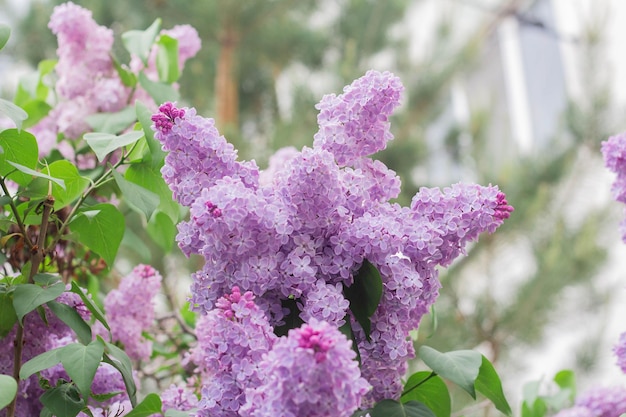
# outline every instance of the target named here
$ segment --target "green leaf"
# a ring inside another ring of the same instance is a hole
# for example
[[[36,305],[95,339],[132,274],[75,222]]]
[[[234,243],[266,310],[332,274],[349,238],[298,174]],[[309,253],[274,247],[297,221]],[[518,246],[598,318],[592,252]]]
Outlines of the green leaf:
[[[138,56],[147,67],[148,63],[148,58],[153,44],[159,32],[161,25],[161,19],[157,18],[150,27],[143,31],[137,30],[132,30],[122,34],[122,41],[127,51],[132,55]]]
[[[62,282],[58,282],[46,288],[33,284],[24,284],[18,285],[15,289],[13,297],[13,305],[18,319],[21,323],[25,315],[34,310],[39,306],[56,299],[58,297],[64,292],[65,286]]]
[[[159,79],[162,82],[171,84],[177,81],[179,77],[179,67],[178,62],[179,58],[178,45],[178,39],[165,35],[161,35],[157,43],[158,48],[157,53],[156,62]]]
[[[92,340],[92,334],[90,326],[85,322],[76,310],[68,305],[54,301],[50,301],[46,304],[54,314],[74,331],[79,341],[85,345],[89,344]]]
[[[78,169],[70,162],[66,160],[60,160],[52,163],[46,169],[51,176],[64,182],[65,188],[60,187],[57,183],[53,183],[52,188],[52,194],[55,198],[54,209],[58,210],[73,203],[82,194],[89,184],[89,180],[79,174]],[[44,198],[48,195],[48,181],[37,179],[30,184],[27,195],[33,199]]]
[[[17,316],[13,304],[12,292],[6,292],[2,291],[4,292],[0,292],[0,339],[6,337],[13,327],[17,321]]]
[[[84,244],[103,258],[109,267],[112,266],[124,234],[125,224],[124,216],[118,211],[116,207],[110,204],[99,204],[93,206],[77,215],[70,224],[72,232],[80,234],[80,242]]]
[[[21,130],[23,121],[24,121],[28,118],[28,114],[25,110],[11,102],[0,98],[0,112],[3,113],[12,120],[15,124],[18,132]]]
[[[132,364],[130,359],[125,352],[114,345],[105,341],[104,340],[105,347],[104,362],[108,363],[116,368],[121,374],[124,381],[129,398],[133,407],[137,405],[136,394],[136,387],[132,372]],[[98,335],[98,339],[103,340]]]
[[[350,303],[350,308],[355,318],[364,330],[367,340],[370,340],[371,324],[370,318],[374,313],[378,307],[382,294],[383,289],[382,280],[379,272],[375,266],[365,259],[360,269],[354,277],[354,281],[352,285],[348,287],[344,286],[344,294],[346,298]]]
[[[7,406],[12,402],[15,397],[17,393],[18,386],[17,382],[13,377],[8,375],[0,374],[0,410]]]
[[[123,84],[128,87],[133,88],[137,85],[137,78],[135,74],[124,66],[116,59],[114,57],[113,62],[115,69]]]
[[[122,192],[125,200],[132,206],[145,214],[147,219],[149,219],[160,204],[160,200],[159,196],[143,187],[125,179],[122,175],[115,171],[113,171],[113,175],[117,184]]]
[[[571,370],[561,370],[554,376],[554,381],[561,389],[565,390],[569,390],[569,396],[572,402],[574,401],[576,394],[576,384],[575,373]]]
[[[410,376],[404,387],[404,392],[401,397],[401,402],[405,403],[412,400],[420,402],[427,406],[434,413],[436,417],[450,417],[451,413],[451,401],[449,392],[446,383],[437,375],[433,375],[433,372],[427,371],[419,371]]]
[[[101,132],[115,135],[123,131],[136,122],[136,116],[134,107],[129,106],[120,111],[112,113],[98,113],[91,115],[86,118],[87,123],[90,125],[95,132]]]
[[[44,392],[40,398],[41,403],[55,415],[58,417],[74,417],[86,406],[85,401],[81,398],[77,389],[73,384],[66,383]]]
[[[85,134],[83,137],[88,144],[92,149],[101,163],[108,154],[122,147],[133,143],[137,141],[143,136],[143,132],[139,131],[131,131],[129,132],[118,136],[109,133],[95,132]]]
[[[411,401],[403,404],[394,400],[386,399],[376,404],[370,413],[370,417],[436,417],[434,413],[425,405],[416,401]]]
[[[77,343],[66,345],[64,350],[58,354],[65,369],[69,376],[76,385],[84,398],[88,398],[93,379],[100,364],[104,351],[104,344],[99,338],[86,345]]]
[[[152,124],[152,113],[148,107],[137,99],[135,107],[137,118],[144,131],[147,143],[150,150],[152,165],[153,167],[160,168],[163,164],[166,153],[162,150],[161,143],[155,139],[154,132],[151,128]],[[171,192],[170,194],[170,200],[171,198]]]
[[[169,216],[161,211],[157,211],[151,217],[146,230],[149,235],[165,253],[169,253],[172,249],[176,236],[178,232],[176,226]]]
[[[157,105],[170,101],[177,101],[180,97],[178,91],[168,84],[157,82],[150,80],[143,72],[139,72],[139,83],[146,91],[151,97]]]
[[[138,262],[146,263],[150,263],[152,257],[152,253],[150,249],[146,243],[145,238],[140,237],[130,228],[126,228],[121,244],[122,248],[129,250],[135,253],[139,258]],[[128,219],[129,221],[133,221],[132,219]]]
[[[33,135],[25,131],[19,131],[16,129],[8,129],[0,132],[0,176],[7,176],[8,172],[12,172],[9,178],[21,185],[28,185],[33,177],[18,171],[14,172],[16,168],[6,163],[10,161],[32,169],[36,169],[38,158],[38,148],[36,139]]]
[[[482,356],[479,352],[471,350],[462,350],[443,353],[427,346],[422,346],[419,350],[419,356],[425,364],[442,377],[451,381],[458,385],[466,391],[475,399],[476,397],[474,385],[479,373],[480,368],[482,364]]]
[[[56,184],[64,190],[65,190],[65,184],[63,180],[56,178],[38,171],[33,170],[20,164],[10,161],[6,161],[13,166],[21,172],[36,177],[45,179],[52,182]]]
[[[351,318],[348,313],[344,318],[345,324],[340,327],[339,331],[345,335],[348,340],[352,341],[351,347],[355,351],[356,355],[356,359],[359,364],[359,368],[361,365],[361,357],[359,349],[358,344],[353,331],[351,322]]]
[[[160,199],[160,203],[158,209],[169,216],[173,223],[177,223],[179,218],[180,208],[177,202],[173,200],[171,191],[161,175],[159,168],[151,164],[144,163],[130,165],[125,174],[126,179],[147,189],[158,195]]]
[[[96,319],[100,321],[107,330],[111,330],[105,318],[104,314],[99,307],[95,304],[91,298],[87,296],[76,282],[72,280],[71,285],[71,289],[70,291],[79,295],[86,306]]]
[[[28,378],[32,375],[43,370],[56,366],[61,360],[59,353],[65,348],[65,346],[53,349],[52,349],[32,358],[22,365],[19,375],[20,379],[24,380]]]
[[[136,406],[131,412],[125,415],[127,417],[146,417],[150,416],[154,414],[161,414],[162,402],[159,396],[153,393],[146,395],[143,401]]]
[[[475,381],[475,386],[476,390],[492,401],[496,408],[504,414],[508,416],[512,416],[512,411],[505,396],[502,388],[501,381],[491,362],[482,354],[482,361],[478,376]]]
[[[173,409],[168,409],[165,413],[165,417],[188,417],[191,415],[195,415],[194,412],[198,410],[194,409],[187,411],[181,411]]]
[[[46,116],[47,116],[52,108],[49,104],[44,101],[40,99],[35,99],[25,102],[22,106],[23,110],[28,114],[28,118],[24,122],[22,126],[24,128],[28,128],[33,126],[36,124]]]
[[[10,27],[4,24],[0,24],[0,50],[2,50],[8,41],[10,37],[11,31]]]

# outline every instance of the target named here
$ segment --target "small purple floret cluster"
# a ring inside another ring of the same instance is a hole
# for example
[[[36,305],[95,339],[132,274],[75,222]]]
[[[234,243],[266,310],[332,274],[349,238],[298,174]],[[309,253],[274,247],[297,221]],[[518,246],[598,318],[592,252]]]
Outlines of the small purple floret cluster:
[[[381,162],[369,158],[391,139],[389,116],[399,104],[403,88],[398,78],[389,72],[370,71],[343,90],[343,95],[326,95],[319,105],[319,131],[315,135],[313,148],[305,148],[299,152],[292,148],[279,151],[267,170],[260,172],[254,161],[237,161],[237,151],[216,129],[214,120],[198,116],[194,108],[178,108],[172,103],[165,103],[153,117],[155,135],[168,153],[162,173],[176,200],[190,208],[190,220],[179,224],[178,243],[184,254],[201,254],[206,261],[204,268],[193,275],[192,302],[196,309],[206,313],[218,307],[217,300],[236,286],[255,295],[255,302],[266,314],[272,327],[283,324],[287,312],[284,307],[285,300],[295,300],[301,319],[311,324],[316,319],[337,328],[349,319],[362,359],[362,373],[372,388],[365,400],[368,404],[384,398],[398,398],[407,360],[415,356],[408,332],[416,328],[437,297],[439,286],[437,266],[446,266],[464,252],[465,245],[483,232],[493,232],[513,210],[497,187],[458,183],[445,189],[421,188],[407,208],[389,201],[400,193],[399,177]],[[351,314],[343,288],[353,285],[355,275],[366,259],[380,271],[384,287],[380,304],[372,319],[370,339]]]
[[[613,183],[612,188],[613,197],[618,201],[622,203],[626,203],[626,133],[622,133],[611,137],[602,143],[602,151],[606,167],[618,176]],[[626,243],[626,219],[620,223],[620,230],[622,234],[622,238]]]
[[[626,412],[626,388],[615,386],[613,387],[595,387],[585,392],[576,399],[574,407],[562,410],[554,417],[619,417]]]

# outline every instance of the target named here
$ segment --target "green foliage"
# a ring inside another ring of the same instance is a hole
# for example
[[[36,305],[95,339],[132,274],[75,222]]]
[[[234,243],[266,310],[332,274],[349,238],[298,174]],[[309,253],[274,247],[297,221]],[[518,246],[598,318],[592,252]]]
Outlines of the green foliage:
[[[123,131],[135,122],[136,118],[134,109],[131,105],[119,111],[112,113],[97,113],[89,116],[85,119],[95,132],[108,133],[112,135],[116,135]]]
[[[416,401],[410,401],[405,403],[401,403],[394,400],[386,399],[377,403],[369,412],[371,417],[436,417],[436,415],[425,405]]]
[[[154,101],[156,103],[160,105],[161,104],[168,101],[175,101],[179,100],[179,93],[169,84],[161,82],[157,82],[150,80],[142,71],[139,74],[138,80],[141,87],[145,89]]]
[[[46,304],[54,314],[56,316],[75,332],[78,339],[82,344],[87,345],[92,341],[92,334],[90,326],[84,321],[76,310],[68,305],[53,301],[46,302]]]
[[[118,186],[125,197],[125,199],[129,204],[145,214],[146,218],[150,219],[153,213],[160,204],[160,200],[159,196],[151,191],[124,178],[121,174],[116,171],[113,171],[113,176]]]
[[[137,404],[134,408],[130,413],[126,414],[126,416],[131,417],[146,417],[161,413],[162,403],[160,397],[157,395],[152,393],[147,395],[141,403]]]
[[[10,27],[4,24],[0,24],[0,50],[2,50],[8,41],[10,37],[11,31]]]
[[[9,287],[5,283],[0,283],[0,339],[6,337],[17,321],[17,316],[13,304],[13,288]]]
[[[479,374],[475,381],[475,389],[489,399],[496,407],[499,411],[508,416],[512,416],[512,411],[503,391],[501,382],[499,377],[491,362],[482,354],[482,362],[480,367]]]
[[[422,346],[419,350],[419,356],[422,361],[436,373],[460,386],[474,398],[476,398],[475,389],[475,382],[478,376],[482,362],[481,354],[476,351],[468,350],[464,350],[442,353],[434,349],[427,346]]]
[[[29,185],[27,194],[34,199],[43,199],[48,195],[49,189],[49,181],[53,182],[51,186],[52,195],[55,199],[54,206],[55,210],[59,210],[75,202],[82,194],[89,185],[89,180],[80,174],[75,165],[68,161],[62,160],[53,162],[44,169],[49,173],[50,179],[43,177],[40,179],[36,179]],[[62,181],[63,187],[57,182]]]
[[[38,156],[38,148],[36,140],[34,136],[27,132],[14,129],[8,129],[0,132],[0,175],[11,179],[21,185],[28,185],[32,179],[32,176],[19,172],[16,168],[9,164],[9,161],[31,169],[35,169],[37,164]]]
[[[104,341],[105,346],[104,357],[103,361],[115,367],[122,375],[129,398],[134,408],[137,403],[136,395],[137,391],[137,388],[133,377],[131,360],[125,352],[113,344]],[[98,335],[98,339],[102,341],[102,340]]]
[[[75,417],[86,405],[84,399],[82,399],[76,386],[70,383],[64,383],[60,385],[45,391],[43,395],[39,398],[41,402],[49,412],[58,417]]]
[[[17,286],[13,293],[13,305],[18,319],[20,323],[23,321],[24,316],[38,307],[50,301],[54,300],[64,292],[65,288],[64,284],[60,280],[48,286],[44,287],[34,284],[22,284]]]
[[[143,131],[131,131],[121,135],[117,135],[108,133],[102,133],[98,132],[88,133],[84,135],[84,139],[95,153],[99,161],[104,161],[107,156],[114,151],[122,147],[135,143],[144,136]]]
[[[116,207],[110,204],[98,204],[80,212],[78,214],[71,223],[72,232],[79,235],[80,242],[101,256],[110,268],[112,266],[124,234],[125,224],[125,218]]]
[[[370,341],[371,323],[370,319],[378,307],[383,291],[383,285],[381,277],[376,267],[366,259],[360,269],[354,276],[354,282],[349,287],[344,285],[344,294],[346,298],[350,303],[350,311],[353,313],[354,317],[364,330],[366,338]]]
[[[178,62],[178,40],[166,35],[161,35],[158,40],[157,44],[158,48],[157,53],[156,62],[159,79],[161,82],[169,84],[176,82],[180,76]]]
[[[104,351],[104,345],[101,339],[97,339],[86,345],[75,343],[64,346],[62,351],[59,354],[62,363],[66,371],[84,398],[88,397],[93,379],[100,364]]]
[[[19,132],[22,126],[22,123],[28,118],[28,114],[25,110],[9,101],[0,98],[0,113],[2,113],[8,117],[16,124],[17,130]]]
[[[137,56],[141,59],[145,66],[147,66],[149,54],[153,44],[161,28],[161,19],[156,19],[145,31],[135,30],[131,30],[122,34],[122,40],[124,45],[128,52]]]
[[[447,386],[441,377],[432,372],[426,371],[417,372],[410,376],[405,385],[401,398],[401,402],[404,403],[411,401],[417,401],[424,404],[433,412],[436,417],[450,417],[451,413],[451,401],[449,392]]]
[[[0,410],[1,410],[12,402],[16,395],[18,387],[17,382],[12,376],[0,374]]]

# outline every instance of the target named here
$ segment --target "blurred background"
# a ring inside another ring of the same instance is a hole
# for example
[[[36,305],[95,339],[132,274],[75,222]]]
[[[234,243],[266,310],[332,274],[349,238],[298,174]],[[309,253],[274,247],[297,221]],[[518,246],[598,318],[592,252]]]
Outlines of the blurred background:
[[[255,158],[262,168],[273,151],[284,146],[310,146],[317,126],[315,105],[325,93],[336,93],[368,69],[389,70],[399,75],[406,88],[403,105],[391,121],[395,140],[376,156],[403,177],[402,204],[407,204],[420,186],[444,186],[461,181],[498,184],[516,210],[495,235],[485,236],[468,250],[468,255],[441,273],[443,288],[433,316],[425,319],[415,340],[441,350],[476,348],[494,361],[512,403],[519,400],[524,382],[551,377],[560,369],[575,369],[581,389],[597,384],[626,383],[626,377],[615,367],[611,347],[626,328],[626,246],[621,242],[617,226],[623,211],[610,195],[612,176],[602,165],[600,142],[625,129],[626,79],[626,2],[614,0],[277,0],[258,1],[208,0],[74,1],[93,11],[95,21],[113,29],[117,37],[129,29],[144,29],[160,16],[166,29],[178,24],[190,24],[198,30],[204,44],[199,54],[188,63],[180,83],[184,105],[195,106],[200,114],[215,118],[222,133],[237,146],[243,159]],[[0,20],[11,25],[14,33],[0,60],[0,91],[3,97],[11,98],[19,77],[33,70],[39,60],[55,57],[56,41],[46,25],[54,6],[62,1],[0,0]],[[126,255],[134,261],[163,263],[153,252],[134,253],[129,246]],[[121,46],[115,52],[122,61],[128,61]]]

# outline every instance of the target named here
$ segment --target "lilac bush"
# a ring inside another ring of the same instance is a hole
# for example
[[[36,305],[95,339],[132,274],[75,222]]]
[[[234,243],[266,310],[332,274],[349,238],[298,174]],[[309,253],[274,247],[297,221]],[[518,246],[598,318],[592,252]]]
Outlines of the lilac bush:
[[[402,390],[401,379],[414,352],[408,333],[416,328],[437,297],[440,286],[437,267],[449,265],[482,232],[492,233],[513,210],[497,187],[468,184],[456,184],[443,190],[422,187],[408,208],[389,201],[399,195],[400,181],[393,171],[369,157],[386,146],[391,138],[389,117],[399,102],[403,88],[398,78],[388,72],[370,71],[345,89],[343,94],[325,96],[319,106],[319,132],[315,135],[313,148],[284,151],[279,161],[273,160],[269,172],[260,172],[254,161],[238,161],[236,151],[216,129],[214,120],[198,116],[193,108],[179,108],[173,103],[165,103],[153,117],[155,136],[168,152],[162,172],[177,201],[190,208],[190,220],[179,224],[178,243],[185,255],[200,254],[206,259],[203,269],[193,274],[191,302],[196,310],[205,314],[217,307],[217,300],[234,286],[253,293],[274,328],[283,325],[295,315],[304,322],[323,321],[338,328],[348,321],[362,359],[362,373],[372,388],[365,398],[365,405],[386,398],[398,398]],[[369,262],[380,272],[383,288],[380,303],[371,318],[371,329],[363,329],[351,310],[344,290],[355,285],[355,276],[365,262]],[[290,300],[295,301],[295,312],[286,307]]]

